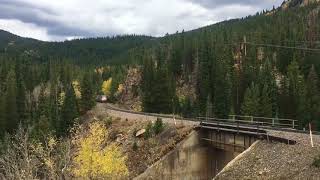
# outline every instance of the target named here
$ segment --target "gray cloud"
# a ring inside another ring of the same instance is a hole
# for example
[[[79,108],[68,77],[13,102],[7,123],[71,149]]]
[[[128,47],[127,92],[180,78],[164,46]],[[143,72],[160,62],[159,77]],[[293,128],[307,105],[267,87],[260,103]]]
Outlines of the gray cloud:
[[[282,1],[276,0],[189,0],[192,2],[196,4],[200,4],[206,7],[213,8],[215,8],[228,5],[235,5],[233,4],[241,5],[245,5],[254,6],[262,8],[270,8],[274,5],[276,5],[276,6]]]
[[[107,0],[96,0],[95,2],[84,0],[52,1],[53,0],[0,0],[0,19],[2,23],[10,22],[10,28],[8,24],[0,24],[0,28],[7,27],[6,31],[18,27],[13,25],[16,21],[19,21],[19,27],[23,27],[23,23],[35,25],[28,29],[32,32],[32,28],[36,28],[41,29],[41,32],[46,33],[49,40],[58,40],[65,39],[69,37],[81,37],[104,36],[119,34],[144,34],[158,36],[184,29],[189,30],[227,19],[249,15],[266,8],[271,8],[273,4],[279,5],[281,0],[185,0],[123,0],[119,1]]]
[[[33,5],[25,2],[21,2],[13,0],[0,0],[1,5],[0,6],[0,19],[17,19],[23,22],[28,23],[36,24],[38,26],[47,28],[49,34],[56,36],[92,36],[95,34],[88,31],[85,31],[78,28],[74,28],[66,26],[63,22],[60,22],[53,18],[47,19],[50,17],[58,16],[58,11],[48,8]]]

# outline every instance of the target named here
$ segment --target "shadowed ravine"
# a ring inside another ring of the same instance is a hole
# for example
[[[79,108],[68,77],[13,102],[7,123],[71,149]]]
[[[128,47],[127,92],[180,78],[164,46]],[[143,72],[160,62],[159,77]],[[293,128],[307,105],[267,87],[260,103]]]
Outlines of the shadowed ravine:
[[[175,150],[174,150],[153,166],[146,170],[147,171],[135,179],[175,179],[192,180],[196,179],[203,180],[212,179],[222,170],[224,166],[239,154],[235,152],[226,151],[216,148],[207,141],[201,140],[198,132],[194,132],[184,141],[179,144]]]

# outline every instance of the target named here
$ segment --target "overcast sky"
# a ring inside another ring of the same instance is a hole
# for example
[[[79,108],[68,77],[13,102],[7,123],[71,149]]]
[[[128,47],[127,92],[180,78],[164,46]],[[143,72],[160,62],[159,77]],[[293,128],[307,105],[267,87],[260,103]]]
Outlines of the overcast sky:
[[[162,36],[167,33],[173,33],[177,31],[194,29],[228,19],[243,17],[255,13],[264,9],[270,9],[274,6],[279,6],[283,0],[0,0],[0,29],[8,31],[21,36],[34,38],[49,41],[57,41],[81,37],[87,37],[108,36],[122,34],[142,34],[156,36]]]

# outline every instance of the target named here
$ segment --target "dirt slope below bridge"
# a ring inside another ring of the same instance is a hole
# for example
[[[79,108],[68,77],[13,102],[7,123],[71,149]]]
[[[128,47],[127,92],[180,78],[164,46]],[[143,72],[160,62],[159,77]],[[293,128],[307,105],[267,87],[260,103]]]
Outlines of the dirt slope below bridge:
[[[310,138],[308,134],[290,133],[286,132],[270,131],[270,134],[298,141],[296,145],[288,145],[280,143],[269,143],[266,141],[260,141],[241,157],[227,167],[215,178],[216,180],[245,179],[312,179],[316,180],[320,179],[320,169],[312,166],[314,159],[315,158],[320,155],[320,135],[313,136],[315,146],[313,149],[310,144]]]
[[[320,155],[320,135],[314,136],[313,135],[315,147],[311,148],[310,143],[310,139],[308,134],[293,133],[268,130],[268,133],[273,136],[277,136],[297,141],[297,145],[288,145],[281,143],[269,143],[266,141],[260,141],[247,152],[240,157],[221,172],[216,178],[217,180],[224,179],[228,180],[231,179],[239,180],[237,179],[311,179],[320,180],[320,169],[312,166],[314,158]],[[102,111],[112,116],[133,121],[143,122],[144,121],[154,121],[156,117],[108,109],[106,104],[98,104],[95,109],[95,113]],[[177,121],[177,125],[193,126],[198,124],[194,122],[182,121]],[[174,124],[174,121],[170,118],[164,118],[163,120],[169,124]]]
[[[194,124],[182,123],[173,124],[171,119],[169,120],[163,119],[164,125],[163,131],[161,133],[152,135],[148,138],[140,137],[135,137],[137,130],[146,129],[149,123],[155,121],[156,117],[150,117],[113,110],[108,109],[106,104],[101,103],[97,103],[97,105],[79,120],[82,122],[87,123],[93,120],[104,121],[108,126],[108,131],[109,135],[108,142],[116,142],[120,146],[127,158],[126,164],[129,171],[128,179],[132,179],[145,171],[149,167],[169,152],[193,130]]]

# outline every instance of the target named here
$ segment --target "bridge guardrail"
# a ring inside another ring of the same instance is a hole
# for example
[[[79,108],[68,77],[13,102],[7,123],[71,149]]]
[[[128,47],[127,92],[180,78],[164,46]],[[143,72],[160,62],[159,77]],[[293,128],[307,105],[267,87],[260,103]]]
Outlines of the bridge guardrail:
[[[254,117],[252,116],[240,116],[243,118],[251,118],[249,119],[237,119],[234,117],[231,119],[212,118],[206,117],[198,117],[199,121],[216,121],[233,123],[247,125],[259,126],[264,127],[272,127],[283,128],[296,129],[297,125],[296,120],[286,119],[281,119],[278,121],[277,122],[275,118]],[[256,120],[260,118],[261,120],[262,118],[265,120],[272,120],[270,121],[258,121]]]
[[[296,129],[298,126],[298,120],[291,119],[279,118],[260,117],[251,116],[235,115],[234,115],[230,115],[228,116],[232,119],[242,120],[242,119],[246,120],[250,120],[252,122],[261,122],[265,125],[271,126],[274,127],[282,127]]]

